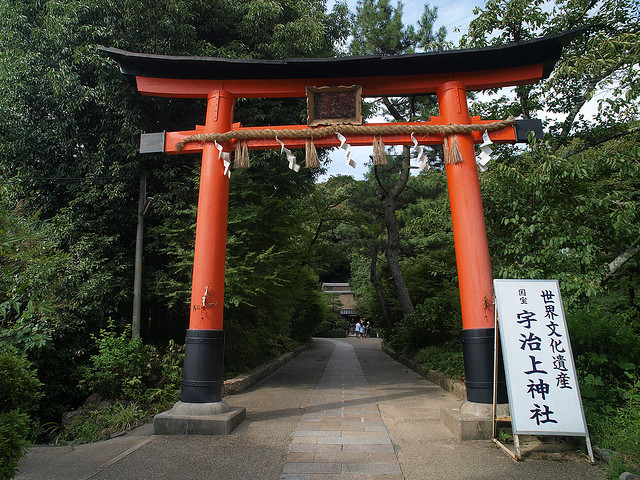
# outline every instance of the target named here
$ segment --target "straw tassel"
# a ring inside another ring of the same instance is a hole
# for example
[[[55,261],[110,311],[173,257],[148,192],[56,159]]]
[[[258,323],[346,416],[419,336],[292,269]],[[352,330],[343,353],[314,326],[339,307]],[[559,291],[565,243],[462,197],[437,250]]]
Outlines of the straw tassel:
[[[240,157],[242,152],[241,145],[241,141],[237,141],[235,148],[234,161],[234,166],[235,168],[239,168]]]
[[[449,142],[448,138],[450,137],[445,136],[443,140],[443,148],[444,158],[445,164],[449,164],[451,163],[450,159],[449,148]]]
[[[318,168],[319,166],[318,156],[313,139],[306,140],[305,145],[305,164],[307,168]]]
[[[450,150],[451,148],[450,156],[450,160],[452,164],[457,164],[462,162],[463,160],[462,156],[454,136],[451,136],[450,143]]]
[[[234,168],[249,168],[250,164],[248,145],[247,140],[243,141],[238,141],[236,145],[235,153]]]
[[[376,138],[374,135],[373,148],[373,165],[384,165],[388,164],[385,149],[382,139],[382,137]]]
[[[463,160],[462,156],[454,136],[452,135],[450,136],[444,136],[444,152],[445,164],[457,164],[462,162]]]

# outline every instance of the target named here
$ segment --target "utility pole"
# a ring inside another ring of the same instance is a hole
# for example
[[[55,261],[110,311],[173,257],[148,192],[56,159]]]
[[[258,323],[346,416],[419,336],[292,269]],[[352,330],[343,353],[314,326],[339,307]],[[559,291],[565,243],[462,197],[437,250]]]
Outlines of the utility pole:
[[[140,321],[141,301],[142,279],[143,234],[144,232],[144,216],[153,198],[153,197],[147,198],[146,193],[147,176],[146,171],[142,171],[140,179],[139,196],[137,223],[136,248],[135,260],[134,289],[132,324],[132,339],[140,335]]]

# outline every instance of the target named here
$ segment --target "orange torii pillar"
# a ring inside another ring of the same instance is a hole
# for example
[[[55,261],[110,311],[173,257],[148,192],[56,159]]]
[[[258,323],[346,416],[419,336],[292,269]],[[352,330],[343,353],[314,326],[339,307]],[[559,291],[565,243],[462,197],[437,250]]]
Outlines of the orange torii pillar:
[[[202,154],[195,238],[190,317],[185,343],[185,355],[181,399],[170,410],[154,416],[154,434],[178,434],[225,435],[231,433],[246,417],[245,407],[231,407],[222,400],[223,392],[224,335],[223,324],[227,224],[229,195],[229,179],[219,151],[213,143],[205,143],[201,148]],[[235,96],[225,90],[213,90],[208,93],[205,125],[201,132],[206,133],[222,133],[231,129],[235,100]]]
[[[214,143],[205,143],[203,147],[197,212],[189,328],[186,335],[185,360],[181,401],[188,403],[201,403],[220,402],[222,398],[224,341],[223,320],[227,222],[229,194],[229,176],[224,174],[224,167]],[[235,97],[226,91],[212,91],[208,97],[204,133],[222,133],[231,129]]]
[[[493,281],[486,228],[476,163],[473,137],[469,134],[456,134],[455,138],[463,160],[459,163],[446,165],[447,176],[458,276],[463,326],[462,335],[467,401],[485,404],[493,403],[493,353],[495,310],[493,298]],[[448,81],[437,88],[440,115],[445,124],[470,124],[465,85],[458,81]],[[498,391],[498,404],[507,402],[502,368],[500,374],[501,387]]]

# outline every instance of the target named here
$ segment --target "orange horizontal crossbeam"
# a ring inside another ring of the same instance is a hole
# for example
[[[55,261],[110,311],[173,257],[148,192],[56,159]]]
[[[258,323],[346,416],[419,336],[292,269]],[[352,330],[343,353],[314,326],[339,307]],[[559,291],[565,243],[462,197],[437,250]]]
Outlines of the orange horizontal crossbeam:
[[[222,90],[229,92],[237,98],[275,98],[306,97],[306,86],[335,85],[363,85],[362,95],[371,97],[382,96],[400,96],[435,93],[438,86],[452,79],[460,81],[466,85],[468,91],[535,83],[544,77],[544,63],[523,66],[479,71],[393,76],[321,78],[283,79],[237,79],[217,80],[158,78],[136,76],[137,87],[140,93],[147,95],[177,98],[206,98],[211,91]]]
[[[196,129],[189,131],[167,132],[165,138],[165,153],[172,154],[202,152],[203,144],[199,142],[191,142],[186,144],[182,150],[177,151],[176,145],[187,137],[205,132],[203,127],[196,127]],[[489,132],[489,136],[493,143],[516,143],[516,133],[513,125],[499,130]],[[305,125],[271,126],[259,127],[242,127],[238,124],[234,124],[231,130],[238,132],[248,130],[313,130],[313,128]],[[249,150],[272,149],[280,149],[280,144],[273,138],[265,139],[251,139],[247,141]],[[392,135],[381,135],[385,145],[412,145],[411,136],[406,134],[396,134]],[[414,136],[420,145],[442,145],[444,135],[440,134],[428,135],[415,134]],[[373,135],[345,135],[350,146],[370,146],[373,142]],[[315,146],[319,148],[340,147],[340,142],[336,135],[314,139]],[[440,117],[432,116],[429,122],[409,122],[388,124],[382,123],[366,124],[371,126],[398,125],[414,125],[418,126],[431,125],[442,125],[443,122]],[[287,148],[305,148],[305,139],[286,139],[281,139]],[[478,125],[494,123],[496,120],[483,120],[478,117],[471,117],[471,124]],[[482,132],[473,132],[474,143],[482,143]],[[228,150],[236,144],[234,140],[231,145],[227,145]]]

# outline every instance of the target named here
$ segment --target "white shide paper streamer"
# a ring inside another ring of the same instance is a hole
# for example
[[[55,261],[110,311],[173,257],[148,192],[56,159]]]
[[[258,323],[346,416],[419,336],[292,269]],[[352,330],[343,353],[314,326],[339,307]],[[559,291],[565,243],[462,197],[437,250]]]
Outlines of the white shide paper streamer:
[[[420,171],[429,170],[430,166],[427,161],[427,156],[425,152],[423,147],[419,146],[418,142],[415,137],[413,133],[411,133],[411,137],[417,156],[418,163]]]
[[[281,148],[281,153],[285,153],[287,159],[289,163],[289,165],[288,165],[290,169],[297,173],[301,167],[296,163],[296,159],[292,152],[287,148],[285,146],[283,142],[279,140],[277,136],[276,135],[275,140],[280,144]]]
[[[342,134],[338,133],[336,133],[338,139],[340,140],[341,144],[339,148],[343,149],[345,152],[345,156],[347,165],[348,165],[355,169],[356,167],[356,163],[352,158],[352,153],[350,150],[350,146],[347,142],[346,144],[346,139]]]
[[[231,173],[230,170],[231,161],[230,153],[228,152],[223,152],[223,147],[216,141],[214,141],[215,146],[216,148],[219,152],[219,157],[222,159],[224,167],[224,175],[226,175],[230,178]]]
[[[480,171],[484,172],[488,169],[487,164],[491,160],[491,156],[492,150],[489,145],[494,143],[490,140],[487,130],[483,134],[483,142],[480,146],[481,152],[476,159],[477,164]]]

